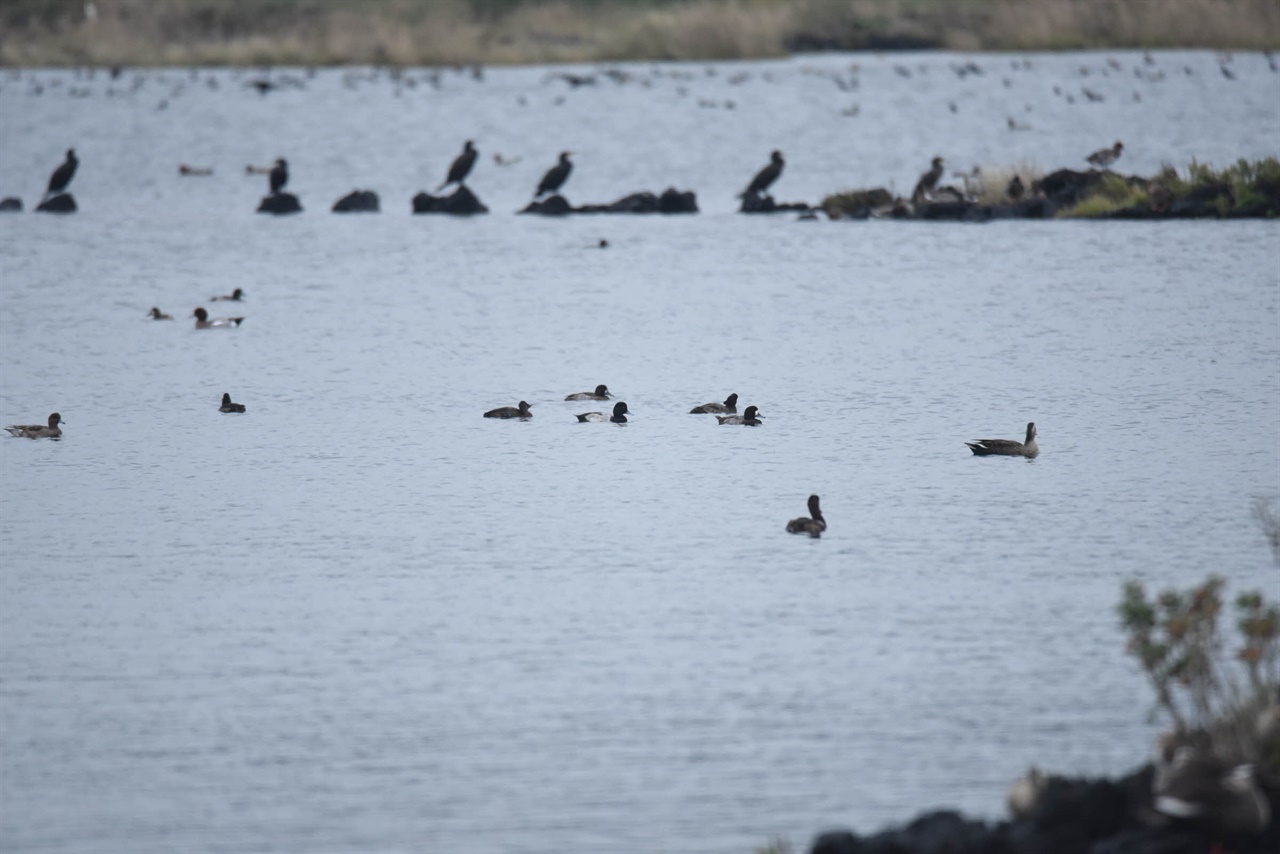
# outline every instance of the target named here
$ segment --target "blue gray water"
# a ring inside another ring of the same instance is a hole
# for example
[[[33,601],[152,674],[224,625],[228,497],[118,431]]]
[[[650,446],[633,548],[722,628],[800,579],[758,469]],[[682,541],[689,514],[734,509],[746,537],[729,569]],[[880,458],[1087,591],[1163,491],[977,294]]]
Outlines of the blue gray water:
[[[1142,761],[1159,723],[1113,616],[1123,581],[1185,586],[1217,571],[1236,589],[1280,586],[1249,503],[1280,492],[1280,232],[1274,222],[917,224],[804,222],[733,215],[734,197],[775,146],[789,157],[777,197],[813,201],[831,189],[884,184],[907,190],[935,153],[957,168],[1032,163],[1047,172],[1122,138],[1127,169],[1274,155],[1280,148],[1280,79],[1257,54],[1231,57],[1181,53],[1029,56],[895,56],[822,56],[773,63],[627,66],[635,81],[570,90],[546,68],[488,71],[483,82],[446,72],[438,89],[328,70],[263,98],[242,86],[251,73],[167,71],[77,80],[70,71],[0,74],[0,192],[34,201],[67,145],[78,148],[77,215],[0,217],[0,416],[5,424],[65,416],[63,441],[0,440],[0,850],[18,852],[745,852],[779,835],[798,845],[832,824],[870,829],[936,806],[999,817],[1007,784],[1031,763],[1070,774],[1119,773]],[[579,204],[672,184],[699,192],[697,217],[536,219],[512,216],[561,148],[579,163],[565,190]],[[483,150],[471,185],[495,212],[471,221],[408,216],[409,196],[437,184],[466,137]],[[252,214],[267,182],[242,167],[288,156],[305,214],[276,220]],[[186,315],[238,285],[248,291],[240,330],[197,333]],[[1030,419],[1040,426],[1039,459],[974,459],[965,440],[1019,436]],[[605,382],[634,412],[628,425],[577,424],[572,414],[607,407],[561,400]],[[687,408],[735,392],[767,416],[762,428],[722,427]],[[818,542],[782,533],[815,491],[831,526]],[[382,194],[381,216],[333,217],[327,206],[355,186]],[[535,405],[530,422],[483,420],[482,411],[526,399]],[[211,179],[178,179],[180,162],[216,167]],[[224,390],[249,408],[243,417],[216,412]],[[178,316],[172,323],[142,319],[153,304]],[[971,59],[986,72],[961,78],[949,69]],[[504,170],[487,158],[495,151],[524,160]]]

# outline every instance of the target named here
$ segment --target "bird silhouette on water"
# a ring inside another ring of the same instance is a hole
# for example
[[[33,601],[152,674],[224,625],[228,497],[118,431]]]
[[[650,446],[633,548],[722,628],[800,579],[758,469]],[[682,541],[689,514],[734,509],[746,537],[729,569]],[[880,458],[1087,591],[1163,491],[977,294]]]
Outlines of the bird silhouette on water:
[[[283,189],[288,182],[289,176],[286,159],[278,158],[275,163],[269,174],[270,190],[271,195],[276,195]]]
[[[65,161],[57,167],[51,175],[44,198],[64,192],[72,180],[78,167],[78,160],[73,149],[67,149]]]
[[[785,164],[782,153],[775,149],[771,154],[771,162],[760,170],[754,177],[744,192],[738,198],[762,194],[766,189],[779,178]]]
[[[560,153],[558,163],[545,173],[538,186],[534,199],[538,198],[547,193],[554,193],[563,185],[571,173],[573,166],[569,159],[571,152],[565,151]]]
[[[464,187],[464,180],[474,166],[478,153],[475,148],[472,140],[467,140],[464,144],[463,152],[453,161],[447,175],[446,181],[437,187],[435,192],[439,192],[451,184],[456,184]]]
[[[944,172],[944,160],[940,157],[935,157],[931,160],[932,165],[930,170],[921,175],[913,191],[912,198],[913,203],[918,203],[927,199],[928,195],[935,189]]]

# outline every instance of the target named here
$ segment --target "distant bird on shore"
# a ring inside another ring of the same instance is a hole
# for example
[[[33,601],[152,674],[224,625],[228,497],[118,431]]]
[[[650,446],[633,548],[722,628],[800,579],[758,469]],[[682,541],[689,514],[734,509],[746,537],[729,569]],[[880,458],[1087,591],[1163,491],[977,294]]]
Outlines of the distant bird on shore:
[[[78,160],[73,149],[67,149],[65,161],[57,167],[51,175],[45,195],[46,198],[52,195],[64,192],[72,180],[78,167]]]
[[[1086,158],[1087,162],[1104,169],[1108,168],[1116,162],[1121,155],[1123,150],[1123,142],[1117,141],[1112,148],[1104,148],[1094,152]]]
[[[932,166],[930,170],[921,175],[912,193],[912,200],[914,204],[924,200],[936,187],[938,182],[944,173],[944,161],[942,157],[934,157],[931,162]]]
[[[1006,190],[1006,194],[1012,201],[1018,201],[1022,199],[1025,193],[1025,187],[1020,176],[1015,174],[1008,184]]]
[[[282,158],[277,158],[274,165],[269,174],[270,190],[270,195],[277,195],[285,186],[288,183],[289,177],[288,169],[286,160]]]
[[[997,455],[1034,457],[1038,455],[1039,451],[1038,445],[1035,440],[1037,434],[1035,422],[1027,423],[1025,443],[1006,439],[982,439],[965,443],[978,456]]]
[[[224,392],[219,411],[223,413],[243,413],[247,410],[243,404],[232,402],[229,393]]]
[[[786,527],[787,533],[807,533],[812,538],[820,538],[822,532],[826,530],[827,526],[819,505],[819,496],[811,495],[808,500],[808,506],[810,517],[800,517],[789,521]]]
[[[739,198],[758,195],[766,191],[770,185],[780,177],[785,163],[782,153],[775,149],[770,156],[770,163],[761,169],[754,177],[744,192],[740,194]]]
[[[466,177],[474,166],[478,153],[473,144],[473,140],[467,140],[464,145],[463,152],[453,161],[447,175],[446,181],[436,188],[437,193],[451,184],[458,184],[461,188]]]
[[[560,153],[558,163],[546,172],[539,184],[534,196],[535,200],[547,193],[554,193],[563,185],[569,176],[573,166],[569,159],[571,152],[565,151]]]

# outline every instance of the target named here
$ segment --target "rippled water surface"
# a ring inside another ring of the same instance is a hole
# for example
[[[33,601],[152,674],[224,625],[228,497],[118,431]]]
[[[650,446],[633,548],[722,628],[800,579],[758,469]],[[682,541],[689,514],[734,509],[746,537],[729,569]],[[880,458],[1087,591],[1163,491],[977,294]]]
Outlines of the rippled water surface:
[[[910,186],[936,153],[956,168],[1030,163],[1047,172],[1121,138],[1127,170],[1274,155],[1280,147],[1280,79],[1257,54],[1231,57],[1185,53],[1030,56],[829,56],[774,63],[627,67],[632,79],[572,89],[543,67],[426,79],[327,70],[262,98],[243,86],[250,73],[173,71],[88,80],[63,71],[0,76],[0,192],[34,202],[67,145],[77,147],[76,216],[0,218],[0,416],[8,423],[66,417],[63,441],[0,440],[0,849],[18,852],[737,852],[844,823],[866,830],[934,806],[997,817],[1007,784],[1031,763],[1068,773],[1118,773],[1141,761],[1151,740],[1150,695],[1124,650],[1113,612],[1124,579],[1187,585],[1213,571],[1280,596],[1274,566],[1248,510],[1253,497],[1280,494],[1280,232],[1274,222],[905,224],[738,217],[733,196],[778,147],[789,161],[775,195],[809,202],[848,186]],[[567,195],[578,204],[671,185],[698,192],[698,217],[537,219],[512,215],[562,148],[576,153]],[[470,221],[408,216],[409,196],[437,184],[466,137],[484,152],[470,183],[494,213]],[[252,214],[267,182],[242,167],[286,155],[305,214],[274,220]],[[238,285],[248,291],[240,330],[197,333],[186,315]],[[1030,419],[1040,426],[1039,459],[975,459],[964,440],[1019,436]],[[572,414],[605,407],[561,399],[605,382],[634,412],[629,424],[577,424]],[[767,417],[762,428],[724,427],[687,409],[735,391]],[[831,527],[818,542],[782,533],[815,491]],[[355,186],[380,192],[382,215],[333,217],[328,205]],[[483,410],[531,401],[529,422],[483,420]],[[216,412],[224,390],[249,408],[243,417]],[[213,178],[179,179],[181,162],[215,167]],[[142,320],[152,304],[176,314],[174,323]]]

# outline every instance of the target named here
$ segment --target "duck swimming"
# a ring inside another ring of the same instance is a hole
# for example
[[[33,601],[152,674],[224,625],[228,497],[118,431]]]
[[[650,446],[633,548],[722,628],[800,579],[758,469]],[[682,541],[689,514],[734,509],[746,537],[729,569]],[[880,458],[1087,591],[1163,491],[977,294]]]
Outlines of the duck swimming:
[[[492,418],[508,419],[515,418],[526,419],[531,418],[533,414],[530,411],[530,404],[523,400],[519,402],[518,407],[501,407],[485,412],[483,417]]]
[[[240,288],[235,288],[230,295],[217,295],[210,298],[211,301],[241,301],[244,294],[243,290]]]
[[[717,420],[720,425],[736,425],[757,426],[763,423],[759,419],[764,416],[759,415],[757,406],[748,406],[745,411],[744,415],[716,416]]]
[[[1027,424],[1025,442],[1003,439],[983,439],[965,443],[971,449],[974,455],[986,456],[994,455],[1021,456],[1031,458],[1038,456],[1039,448],[1035,440],[1036,434],[1036,427],[1034,421]]]
[[[608,390],[606,385],[600,383],[593,392],[584,392],[571,394],[565,397],[565,401],[590,400],[609,400],[612,396]]]
[[[61,421],[61,415],[55,412],[49,415],[47,425],[11,425],[4,428],[13,436],[33,439],[44,438],[59,439],[62,434],[59,425]]]
[[[809,517],[801,517],[788,521],[786,528],[787,533],[807,533],[812,538],[820,538],[822,532],[826,530],[827,525],[819,507],[819,496],[811,495],[808,500]]]
[[[728,396],[723,403],[712,402],[697,406],[691,409],[689,414],[730,413],[737,413],[736,405],[738,398],[738,394],[734,393]]]
[[[192,314],[196,318],[195,329],[228,328],[234,328],[239,326],[244,319],[243,317],[229,318],[217,318],[210,320],[206,310],[202,307],[198,307]]]
[[[172,315],[161,312],[158,307],[152,307],[147,317],[153,320],[171,320],[173,319]]]
[[[224,392],[221,403],[220,412],[225,413],[243,413],[247,410],[243,404],[232,402],[229,393]]]
[[[627,423],[626,414],[630,413],[625,402],[619,401],[614,405],[612,417],[606,417],[603,413],[597,412],[592,412],[580,414],[576,416],[579,422],[603,422],[607,421],[615,423]]]

